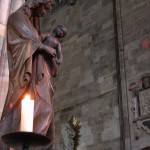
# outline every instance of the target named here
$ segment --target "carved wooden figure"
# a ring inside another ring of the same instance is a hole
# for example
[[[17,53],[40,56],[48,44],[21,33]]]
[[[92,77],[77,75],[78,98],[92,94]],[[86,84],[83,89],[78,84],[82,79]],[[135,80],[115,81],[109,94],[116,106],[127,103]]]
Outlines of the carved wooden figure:
[[[52,34],[49,35],[43,42],[43,44],[53,48],[56,50],[56,55],[55,59],[54,57],[51,57],[51,59],[48,57],[44,58],[48,60],[46,61],[51,61],[50,65],[51,75],[52,77],[56,77],[58,74],[58,69],[59,65],[63,62],[62,61],[63,58],[61,45],[59,39],[63,38],[67,33],[67,31],[66,27],[62,25],[59,25],[53,30]]]
[[[52,97],[54,93],[53,88],[51,84],[51,80],[52,76],[51,73],[53,68],[50,67],[52,62],[51,59],[55,59],[57,54],[55,49],[49,46],[44,45],[41,41],[39,21],[39,17],[43,17],[50,8],[51,8],[52,2],[51,0],[27,0],[23,6],[22,6],[8,18],[7,31],[7,41],[9,69],[9,87],[5,104],[0,124],[0,135],[10,132],[18,131],[20,127],[20,104],[21,100],[27,92],[35,101],[34,120],[34,126],[33,128],[34,132],[41,133],[46,135],[50,138],[53,143],[50,150],[55,150],[54,141],[54,131],[53,120],[54,114],[53,110]],[[0,145],[0,150],[10,150],[7,146],[3,144]],[[47,61],[46,57],[50,57],[49,61]],[[45,34],[45,39],[49,36]]]

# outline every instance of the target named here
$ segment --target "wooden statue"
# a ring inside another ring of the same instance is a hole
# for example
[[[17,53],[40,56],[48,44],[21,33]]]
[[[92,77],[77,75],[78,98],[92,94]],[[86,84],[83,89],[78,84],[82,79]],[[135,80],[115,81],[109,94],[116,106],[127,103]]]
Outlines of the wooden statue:
[[[50,35],[48,34],[40,35],[39,17],[43,17],[50,8],[52,4],[52,0],[27,0],[18,10],[9,16],[7,26],[7,49],[8,53],[9,75],[9,87],[5,104],[0,124],[0,135],[10,132],[19,131],[20,125],[20,103],[26,93],[30,94],[30,95],[35,101],[34,120],[34,124],[33,131],[39,133],[46,135],[51,139],[52,143],[51,148],[50,147],[47,149],[55,150],[54,133],[54,129],[53,120],[54,114],[52,101],[52,97],[54,93],[51,81],[53,69],[51,60],[56,60],[57,52],[54,46],[49,45],[47,46],[42,43],[41,38],[42,36],[43,41]],[[7,146],[3,144],[0,144],[0,150],[10,150]],[[46,59],[49,58],[49,61]]]
[[[56,57],[52,57],[50,61],[50,59],[51,58],[47,57],[47,61],[48,61],[52,62],[50,64],[51,75],[52,77],[56,77],[58,74],[58,68],[59,66],[62,62],[63,57],[62,52],[61,45],[59,39],[63,38],[67,33],[67,31],[66,27],[62,25],[58,25],[53,31],[52,34],[49,35],[43,42],[43,44],[55,49],[56,51]]]

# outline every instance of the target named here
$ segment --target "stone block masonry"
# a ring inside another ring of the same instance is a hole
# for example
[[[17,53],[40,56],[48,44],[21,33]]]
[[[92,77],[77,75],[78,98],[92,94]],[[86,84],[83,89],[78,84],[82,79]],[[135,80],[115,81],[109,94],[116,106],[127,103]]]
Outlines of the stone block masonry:
[[[59,76],[54,81],[55,94],[54,99],[55,114],[56,134],[56,138],[57,146],[59,147],[61,135],[66,123],[72,115],[74,115],[81,119],[81,134],[82,136],[78,150],[141,150],[144,148],[149,146],[150,136],[145,131],[138,129],[136,125],[133,121],[131,107],[132,93],[127,89],[130,83],[145,73],[150,72],[150,25],[149,21],[150,13],[150,0],[134,0],[130,1],[124,0],[116,0],[117,15],[118,23],[123,23],[118,27],[119,41],[119,55],[121,75],[121,84],[124,127],[123,134],[124,138],[122,142],[120,129],[121,125],[120,111],[118,100],[119,94],[117,88],[118,83],[117,80],[115,43],[113,9],[113,0],[77,0],[76,4],[72,6],[64,3],[45,16],[42,21],[43,31],[51,31],[56,25],[61,24],[67,25],[68,33],[67,37],[63,40],[62,44],[64,59],[59,71]],[[0,0],[0,9],[1,13],[0,26],[0,114],[2,111],[7,91],[8,79],[8,73],[7,56],[4,37],[5,37],[6,24],[8,15],[17,9],[25,0]],[[125,146],[121,148],[121,144],[125,142]]]
[[[113,18],[112,11],[113,8],[112,1],[94,0],[78,0],[76,4],[71,7],[67,5],[64,6],[50,14],[46,15],[42,22],[43,26],[43,31],[50,31],[58,24],[62,24],[66,25],[68,29],[68,36],[63,40],[62,44],[64,59],[59,71],[59,76],[54,79],[54,86],[56,89],[54,99],[55,113],[57,117],[56,124],[57,145],[59,145],[62,129],[63,131],[63,126],[67,121],[71,115],[75,115],[81,119],[81,126],[82,124],[81,133],[82,137],[81,138],[79,150],[106,150],[104,149],[120,150],[120,132],[119,117],[115,117],[118,113],[117,92],[116,84],[117,86],[116,73],[116,67],[114,43]]]

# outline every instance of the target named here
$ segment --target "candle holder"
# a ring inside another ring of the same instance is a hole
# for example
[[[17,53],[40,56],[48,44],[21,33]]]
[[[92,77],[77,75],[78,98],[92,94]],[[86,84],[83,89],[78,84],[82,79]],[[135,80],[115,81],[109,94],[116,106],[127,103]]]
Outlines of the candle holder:
[[[11,132],[13,133],[4,134],[1,138],[3,142],[4,143],[9,146],[16,149],[17,150],[34,150],[36,148],[42,148],[48,145],[49,143],[50,145],[50,139],[47,137],[41,134],[40,134],[33,132]]]

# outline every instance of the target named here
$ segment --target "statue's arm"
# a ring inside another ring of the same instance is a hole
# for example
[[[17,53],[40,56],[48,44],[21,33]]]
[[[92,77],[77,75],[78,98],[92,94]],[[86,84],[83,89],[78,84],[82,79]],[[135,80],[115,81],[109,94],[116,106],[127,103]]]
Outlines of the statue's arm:
[[[43,41],[51,35],[51,33],[47,32],[46,33],[42,33],[40,36],[40,40]]]
[[[43,44],[42,44],[38,47],[37,51],[38,49],[38,52],[44,52],[51,55],[51,56],[55,58],[57,54],[56,55],[56,50],[53,48],[47,46]]]
[[[56,59],[57,64],[61,64],[63,60],[63,57],[61,45],[59,42],[56,50],[57,61]]]

